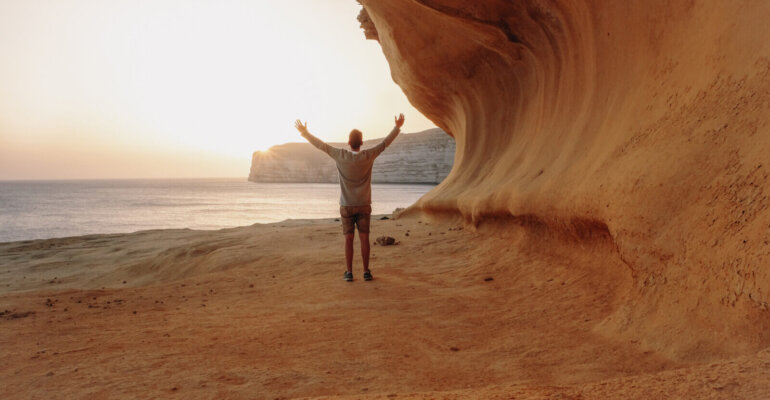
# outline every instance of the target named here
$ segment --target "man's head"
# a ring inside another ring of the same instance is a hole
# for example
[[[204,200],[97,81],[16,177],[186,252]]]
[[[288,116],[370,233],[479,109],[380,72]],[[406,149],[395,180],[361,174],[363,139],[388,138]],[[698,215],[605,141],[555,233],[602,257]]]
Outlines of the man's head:
[[[350,146],[352,150],[357,151],[359,150],[363,143],[362,134],[362,132],[356,129],[353,129],[350,133],[349,137],[349,141],[348,143]]]

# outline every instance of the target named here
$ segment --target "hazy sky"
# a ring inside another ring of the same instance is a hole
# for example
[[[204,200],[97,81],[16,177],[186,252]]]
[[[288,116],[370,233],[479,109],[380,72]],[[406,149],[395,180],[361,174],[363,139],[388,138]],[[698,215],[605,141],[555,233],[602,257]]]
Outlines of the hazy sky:
[[[384,136],[392,126],[394,113],[403,112],[407,118],[405,132],[428,129],[434,125],[413,109],[392,79],[378,43],[365,40],[356,19],[360,6],[353,0],[217,0],[205,1],[183,0],[1,0],[0,5],[0,179],[34,179],[247,176],[252,152],[285,142],[302,140],[292,126],[297,117],[308,121],[311,132],[328,141],[345,141],[351,128],[361,128],[366,139]]]

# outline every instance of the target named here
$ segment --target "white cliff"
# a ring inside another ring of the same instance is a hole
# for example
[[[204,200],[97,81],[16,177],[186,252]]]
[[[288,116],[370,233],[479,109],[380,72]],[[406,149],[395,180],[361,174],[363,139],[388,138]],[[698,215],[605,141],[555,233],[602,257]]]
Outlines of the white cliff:
[[[439,183],[448,175],[452,168],[455,150],[455,140],[440,129],[436,128],[412,134],[401,134],[375,161],[372,178],[373,183]],[[249,181],[260,182],[295,182],[334,183],[338,181],[337,172],[333,160],[307,143],[289,143],[275,146],[264,152],[257,151],[253,154]],[[372,139],[364,142],[363,148],[373,147],[383,139]],[[329,143],[335,147],[346,148],[346,143]]]

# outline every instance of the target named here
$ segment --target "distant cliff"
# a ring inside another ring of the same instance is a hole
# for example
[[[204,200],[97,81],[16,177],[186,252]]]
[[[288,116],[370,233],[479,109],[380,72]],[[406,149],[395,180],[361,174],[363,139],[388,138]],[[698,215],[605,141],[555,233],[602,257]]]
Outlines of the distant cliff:
[[[373,183],[440,183],[449,173],[453,164],[455,149],[454,139],[437,128],[417,133],[407,134],[400,134],[387,150],[379,156],[375,162],[372,177]],[[249,181],[260,182],[293,182],[334,183],[338,181],[337,170],[332,159],[308,143],[289,143],[272,147],[267,151],[253,153]],[[364,141],[364,149],[374,146],[383,139],[382,138]],[[329,143],[335,147],[348,148],[346,143]]]

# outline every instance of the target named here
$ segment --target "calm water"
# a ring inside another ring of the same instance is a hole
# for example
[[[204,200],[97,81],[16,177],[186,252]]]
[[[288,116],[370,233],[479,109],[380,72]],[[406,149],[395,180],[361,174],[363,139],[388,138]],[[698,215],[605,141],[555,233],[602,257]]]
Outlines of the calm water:
[[[173,228],[211,229],[281,221],[287,219],[323,218],[339,216],[339,186],[335,184],[289,184],[248,182],[241,178],[219,178],[215,179],[36,181],[0,181],[0,242],[101,233],[116,233],[150,229]],[[391,213],[395,208],[409,206],[431,189],[434,185],[373,185],[373,214]]]

